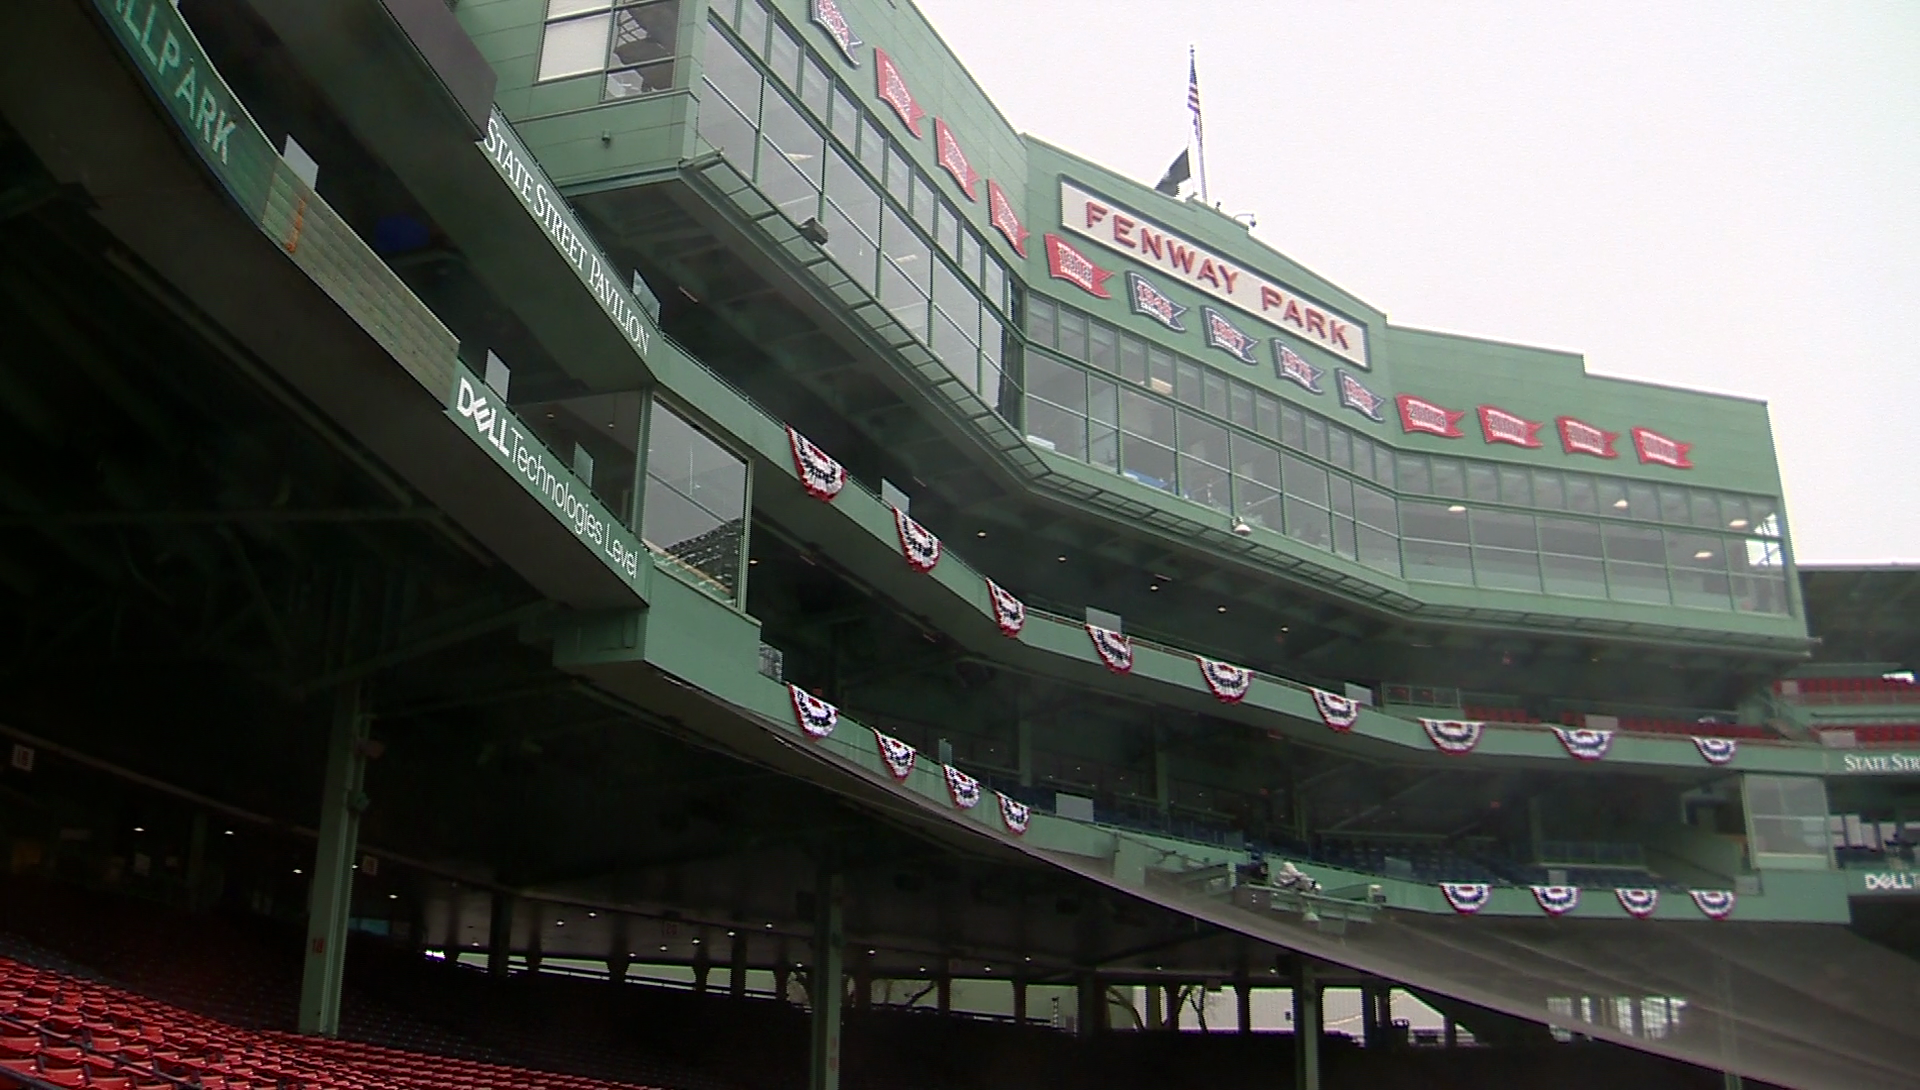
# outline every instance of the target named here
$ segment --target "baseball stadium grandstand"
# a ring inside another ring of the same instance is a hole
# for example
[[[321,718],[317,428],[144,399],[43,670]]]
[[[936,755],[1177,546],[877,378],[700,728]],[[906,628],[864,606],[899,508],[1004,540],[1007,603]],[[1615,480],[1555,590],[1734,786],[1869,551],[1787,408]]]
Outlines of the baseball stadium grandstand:
[[[1920,570],[1798,565],[1763,403],[1590,375],[1578,355],[1406,328],[1215,211],[1013,130],[909,0],[7,0],[0,8],[0,422],[22,447],[0,472],[0,1088],[498,1088],[718,1090],[1141,1086],[1910,1088],[1920,1081]]]

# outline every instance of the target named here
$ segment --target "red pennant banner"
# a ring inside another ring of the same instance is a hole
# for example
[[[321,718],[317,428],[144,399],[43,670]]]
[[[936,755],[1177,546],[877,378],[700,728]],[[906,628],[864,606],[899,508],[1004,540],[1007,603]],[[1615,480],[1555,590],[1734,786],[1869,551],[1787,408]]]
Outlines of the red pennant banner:
[[[942,119],[936,117],[934,122],[935,128],[938,164],[949,172],[969,199],[977,201],[975,190],[978,176],[968,162],[955,135]]]
[[[1569,416],[1560,416],[1556,421],[1564,452],[1571,454],[1584,454],[1606,459],[1618,458],[1614,445],[1619,435]]]
[[[1465,411],[1453,411],[1421,398],[1411,395],[1403,394],[1397,396],[1396,400],[1405,433],[1425,433],[1447,438],[1461,438],[1463,434],[1458,425],[1465,416]]]
[[[1030,233],[1021,223],[1007,194],[997,182],[989,179],[988,184],[990,224],[1002,233],[1016,252],[1023,258],[1027,256],[1026,241]]]
[[[1477,408],[1485,443],[1504,443],[1527,448],[1538,448],[1543,445],[1537,435],[1543,425],[1490,405],[1482,405]]]
[[[919,121],[926,113],[917,103],[897,67],[886,53],[875,47],[876,96],[891,106],[910,132],[917,138],[923,136]]]
[[[1632,427],[1631,432],[1639,459],[1643,464],[1657,464],[1679,469],[1691,469],[1695,467],[1688,456],[1693,444],[1672,439],[1643,427]]]
[[[1050,275],[1054,278],[1064,280],[1099,298],[1112,298],[1104,283],[1115,274],[1100,267],[1070,244],[1056,235],[1049,233],[1044,236]]]

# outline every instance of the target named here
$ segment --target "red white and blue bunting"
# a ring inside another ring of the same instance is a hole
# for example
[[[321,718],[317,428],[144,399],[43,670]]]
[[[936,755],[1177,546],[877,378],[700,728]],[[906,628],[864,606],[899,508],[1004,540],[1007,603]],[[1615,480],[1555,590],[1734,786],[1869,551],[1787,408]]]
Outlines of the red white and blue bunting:
[[[1485,883],[1443,883],[1438,884],[1449,905],[1458,913],[1465,915],[1476,914],[1489,903],[1491,896],[1491,886]]]
[[[1359,718],[1360,704],[1351,698],[1316,688],[1310,688],[1318,712],[1324,723],[1331,729],[1341,732],[1349,732]]]
[[[930,572],[939,562],[941,555],[941,545],[939,539],[896,507],[894,511],[897,530],[903,555],[911,567],[922,573]]]
[[[1010,638],[1017,637],[1024,627],[1026,617],[1023,603],[988,578],[986,582],[995,619],[1002,634]]]
[[[794,458],[796,472],[803,487],[811,496],[824,502],[831,502],[846,484],[847,476],[843,466],[818,447],[802,436],[789,425],[787,429]]]
[[[874,729],[874,734],[880,755],[889,772],[896,781],[903,782],[910,776],[917,759],[917,752],[912,746]]]
[[[1448,720],[1421,718],[1420,722],[1427,736],[1436,749],[1446,754],[1459,755],[1471,752],[1483,737],[1485,723],[1477,721]]]
[[[1690,898],[1702,914],[1713,920],[1723,920],[1731,915],[1736,905],[1736,895],[1733,891],[1721,890],[1703,890],[1695,889],[1689,891]]]
[[[1615,891],[1618,902],[1627,913],[1636,918],[1647,918],[1657,910],[1660,896],[1658,889],[1628,888],[1617,888]]]
[[[1702,758],[1708,763],[1714,765],[1723,765],[1732,761],[1737,754],[1738,744],[1736,740],[1729,738],[1693,736],[1692,740]]]
[[[981,786],[979,781],[951,765],[943,765],[946,783],[951,797],[956,807],[963,810],[970,809],[977,805],[981,797]]]
[[[1554,727],[1553,730],[1568,753],[1577,759],[1585,761],[1601,760],[1608,752],[1614,737],[1614,730],[1607,729]]]
[[[1030,823],[1031,811],[1029,806],[1004,794],[996,792],[1002,818],[1009,831],[1016,835],[1023,835]]]
[[[1130,672],[1133,664],[1133,651],[1130,639],[1121,633],[1087,623],[1086,628],[1097,653],[1111,671],[1122,674]]]
[[[1580,896],[1579,887],[1555,885],[1536,886],[1530,888],[1538,905],[1549,915],[1557,917],[1574,909],[1578,904]]]
[[[1204,680],[1216,698],[1225,703],[1236,703],[1243,699],[1249,690],[1252,676],[1251,671],[1245,668],[1195,655]]]
[[[822,739],[831,734],[837,724],[838,712],[835,706],[808,693],[795,685],[789,684],[790,696],[800,728],[811,738]]]

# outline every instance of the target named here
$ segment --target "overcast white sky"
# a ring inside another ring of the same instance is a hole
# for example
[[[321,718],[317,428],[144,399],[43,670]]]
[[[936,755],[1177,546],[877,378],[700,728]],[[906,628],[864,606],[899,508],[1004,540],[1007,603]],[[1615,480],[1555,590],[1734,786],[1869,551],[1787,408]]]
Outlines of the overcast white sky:
[[[1920,379],[1920,38],[1917,0],[1478,2],[1438,0],[915,0],[1014,125],[1152,185],[1185,140],[1187,45],[1198,47],[1212,197],[1229,211],[1257,213],[1260,238],[1386,311],[1394,323],[1579,351],[1591,371],[1762,398],[1770,404],[1797,554],[1802,561],[1920,559]]]

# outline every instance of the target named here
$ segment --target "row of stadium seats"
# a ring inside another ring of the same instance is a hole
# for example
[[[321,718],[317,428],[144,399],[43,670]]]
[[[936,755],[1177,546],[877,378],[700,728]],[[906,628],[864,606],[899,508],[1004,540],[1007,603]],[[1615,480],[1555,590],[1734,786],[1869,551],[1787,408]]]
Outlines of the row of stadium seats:
[[[1618,717],[1616,729],[1636,733],[1648,733],[1745,739],[1774,739],[1779,736],[1763,726],[1719,723],[1705,723],[1696,721],[1637,717]],[[1582,725],[1592,725],[1592,719],[1583,716]]]
[[[63,1088],[95,1087],[104,1090],[248,1090],[271,1087],[281,1090],[426,1090],[450,1085],[479,1090],[609,1090],[622,1084],[581,1077],[238,1028],[131,992],[75,976],[0,958],[0,1086],[31,1086],[36,1082]]]
[[[1822,728],[1820,732],[1823,736],[1852,733],[1854,744],[1862,746],[1920,745],[1920,724],[1864,724]]]
[[[1774,682],[1774,692],[1787,700],[1807,704],[1861,704],[1920,703],[1920,684],[1901,678],[1863,677],[1859,678],[1817,678],[1787,679]]]
[[[1462,709],[1466,719],[1494,723],[1538,724],[1541,720],[1523,708],[1509,707],[1468,705]]]

